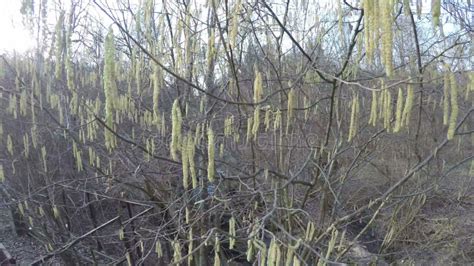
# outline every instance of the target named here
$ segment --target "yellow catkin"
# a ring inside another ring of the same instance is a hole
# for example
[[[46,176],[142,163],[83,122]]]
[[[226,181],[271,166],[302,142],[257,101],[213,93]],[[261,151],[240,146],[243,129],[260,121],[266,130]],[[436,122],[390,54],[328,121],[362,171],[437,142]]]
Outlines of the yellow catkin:
[[[7,109],[8,112],[13,115],[13,116],[16,120],[18,115],[17,106],[17,96],[15,94],[11,94],[9,98],[9,105]]]
[[[263,93],[262,77],[260,72],[257,69],[255,72],[254,89],[254,93],[253,97],[254,103],[258,103],[261,101]]]
[[[44,209],[40,206],[38,208],[38,212],[40,217],[44,217],[45,215]]]
[[[221,266],[221,262],[219,254],[220,250],[220,242],[218,236],[215,237],[214,250],[215,255],[214,258],[214,266]]]
[[[235,236],[236,238],[236,221],[234,217],[235,216],[232,216],[229,221],[229,249],[234,249],[236,241]]]
[[[282,256],[282,252],[279,245],[277,243],[275,247],[276,251],[275,266],[279,266],[283,264],[281,262]]]
[[[339,231],[335,229],[332,232],[330,242],[329,240],[327,254],[326,258],[329,258],[330,254],[334,251],[335,245],[337,242],[338,237],[339,233]]]
[[[458,112],[459,112],[458,108],[458,92],[457,87],[458,87],[455,75],[454,73],[450,73],[449,77],[450,81],[451,93],[450,97],[451,101],[450,100],[451,106],[451,114],[449,119],[449,123],[447,136],[448,140],[454,139],[455,129],[456,131]]]
[[[358,108],[359,103],[358,98],[358,94],[356,94],[352,101],[351,112],[350,126],[349,129],[348,141],[351,141],[355,135],[357,131],[357,126],[358,114],[359,106]]]
[[[47,170],[47,154],[45,146],[42,146],[41,151],[43,164],[43,168],[46,174]]]
[[[358,132],[357,131],[358,126],[359,122],[360,105],[359,99],[359,95],[357,93],[356,98],[356,116],[357,114],[356,119],[356,131],[354,133]]]
[[[275,238],[273,237],[270,243],[270,246],[268,252],[268,258],[267,265],[270,266],[274,266],[276,261],[277,253],[277,246]]]
[[[78,112],[78,99],[79,101],[77,92],[75,88],[74,77],[74,68],[72,56],[71,34],[72,33],[68,30],[66,38],[66,47],[67,51],[65,61],[66,76],[67,82],[67,86],[70,91],[72,95],[70,103],[70,109],[72,114],[77,114]]]
[[[89,147],[88,148],[89,164],[90,165],[94,167],[94,162],[95,162],[94,160],[95,156],[95,152],[91,146]]]
[[[259,240],[255,240],[257,246],[260,251],[260,264],[263,265],[268,265],[266,264],[267,256],[267,250],[266,245],[263,241]]]
[[[240,141],[240,133],[236,131],[236,132],[233,133],[233,141],[237,143]]]
[[[438,27],[440,23],[441,5],[441,0],[433,0],[432,2],[431,11],[433,19],[433,26]]]
[[[384,91],[383,108],[383,116],[384,128],[388,130],[390,129],[390,122],[392,114],[392,109],[391,92],[387,90]]]
[[[257,70],[255,70],[254,91],[253,99],[255,104],[258,104],[261,100],[263,93],[263,89],[261,73]],[[254,139],[256,139],[258,131],[260,124],[260,109],[258,105],[255,106],[254,114],[252,132]]]
[[[199,109],[201,114],[204,114],[205,110],[205,97],[202,97],[200,101],[200,109]]]
[[[191,176],[192,184],[193,189],[197,188],[198,184],[196,170],[194,159],[195,155],[195,142],[193,138],[191,133],[189,133],[187,139],[187,151],[186,151],[189,164],[189,171]]]
[[[115,81],[115,50],[114,37],[112,28],[110,28],[105,41],[105,50],[104,71],[104,75],[103,79],[104,83],[105,101],[106,101],[105,106],[106,116],[105,120],[106,124],[110,129],[114,129],[114,123],[115,101],[117,97],[117,89]],[[105,140],[106,146],[109,151],[116,147],[116,140],[115,135],[111,132],[105,128]]]
[[[173,40],[173,47],[176,47],[176,61],[175,70],[179,75],[182,71],[183,63],[183,49],[180,49],[179,44],[179,42],[178,42],[182,35],[183,31],[183,25],[184,21],[180,18],[177,22],[176,33]],[[213,49],[211,52],[212,56],[213,54],[214,56],[215,52]],[[214,49],[214,42],[212,46]]]
[[[311,241],[313,238],[316,231],[316,228],[314,223],[312,222],[308,222],[305,234],[305,240],[307,241]]]
[[[387,117],[387,129],[391,128],[390,127],[390,123],[392,118],[393,113],[392,108],[393,110],[392,103],[392,95],[390,91],[387,91],[387,107],[386,111]]]
[[[470,84],[470,75],[469,77],[468,75],[467,80],[468,78],[467,83],[465,88],[464,99],[467,101],[469,99],[470,91],[471,91]],[[1,139],[1,135],[0,137]]]
[[[211,66],[211,64],[213,61],[214,56],[216,52],[215,49],[215,31],[213,27],[212,29],[211,27],[208,41],[207,58],[207,68],[209,69]]]
[[[294,247],[290,245],[287,250],[286,257],[285,266],[289,266],[293,265],[293,261],[295,248]]]
[[[378,115],[379,119],[383,121],[384,123],[385,115],[385,107],[386,91],[383,86],[383,81],[382,84],[382,90],[379,96],[378,102],[378,106],[379,108]]]
[[[469,174],[470,176],[474,176],[474,160],[472,160],[471,163]]]
[[[396,109],[396,116],[394,132],[396,133],[400,131],[403,125],[402,123],[403,97],[403,92],[401,88],[399,88],[398,93]]]
[[[402,125],[408,127],[409,125],[410,120],[411,116],[411,111],[413,107],[414,99],[414,89],[412,85],[410,83],[407,88],[407,94],[406,101],[403,112],[402,117]]]
[[[145,33],[146,37],[149,42],[151,42],[152,38],[151,34],[152,34],[153,19],[154,9],[154,1],[150,0],[146,0],[143,7],[144,11],[144,15]]]
[[[470,92],[474,92],[474,71],[470,71],[472,72],[469,72],[468,77],[469,80],[467,85],[466,92],[465,96],[466,100],[468,99],[469,95]]]
[[[123,227],[121,227],[118,232],[119,240],[123,240],[124,238],[124,231]]]
[[[27,114],[27,91],[25,90],[23,90],[20,95],[19,103],[20,113],[21,116],[26,116]]]
[[[128,266],[132,266],[133,264],[132,265],[132,260],[130,252],[126,252],[126,256],[127,264]]]
[[[201,124],[197,123],[199,124],[196,124],[196,127],[194,135],[194,145],[198,145],[200,144],[201,130]]]
[[[227,137],[232,136],[233,132],[233,121],[234,119],[232,115],[231,115],[227,117],[224,122],[224,136]]]
[[[153,66],[153,73],[152,77],[153,87],[153,119],[154,123],[158,126],[160,124],[159,103],[159,99],[162,77],[161,79],[161,74],[159,66],[155,63]]]
[[[28,134],[25,134],[23,137],[24,154],[25,158],[27,158],[29,154],[29,139]]]
[[[83,170],[82,157],[82,152],[80,151],[79,150],[76,154],[76,167],[78,172],[81,172]]]
[[[224,155],[224,147],[225,149],[224,143],[220,143],[219,146],[219,158],[222,159]]]
[[[179,103],[178,99],[176,99],[173,104],[172,109],[172,134],[171,139],[170,150],[171,156],[173,160],[178,160],[178,153],[180,146],[181,137],[182,119],[181,111],[179,107]]]
[[[386,70],[387,76],[391,77],[393,70],[392,54],[393,48],[393,34],[392,25],[393,21],[392,14],[393,2],[388,0],[386,1],[378,1],[381,6],[382,24],[381,22],[382,44],[382,60]]]
[[[403,0],[403,5],[404,15],[408,17],[410,14],[410,1],[412,0]]]
[[[234,6],[232,14],[232,22],[230,36],[230,40],[229,45],[230,43],[231,48],[234,48],[236,44],[236,41],[239,23],[239,15],[241,7],[241,0],[237,0],[236,4]]]
[[[293,266],[301,266],[301,262],[297,256],[294,256],[293,259]]]
[[[183,182],[183,186],[186,191],[189,187],[189,153],[188,155],[189,150],[187,146],[188,144],[188,137],[190,136],[185,136],[182,142],[183,146],[181,150],[181,154]]]
[[[62,11],[58,19],[55,30],[55,47],[55,55],[56,59],[55,64],[55,75],[56,79],[60,80],[62,77],[62,69],[63,41],[63,33],[64,15],[64,11]]]
[[[270,108],[268,108],[265,113],[265,117],[264,121],[265,131],[266,132],[268,131],[270,127],[271,119],[272,112]]]
[[[282,123],[282,119],[281,110],[278,109],[275,113],[274,123],[273,126],[273,130],[275,131],[280,128]]]
[[[173,253],[173,261],[174,263],[178,263],[181,259],[182,258],[181,253],[181,247],[179,241],[172,241]]]
[[[10,134],[8,134],[7,137],[7,150],[10,154],[12,157],[14,152],[13,147],[13,143],[12,138]]]
[[[33,92],[31,93],[30,94],[30,100],[31,116],[33,117],[31,117],[33,125],[37,124],[36,123],[36,113],[35,108],[36,110],[35,97],[35,93]],[[42,105],[41,102],[39,108],[42,109]],[[36,75],[35,76],[36,78]]]
[[[190,223],[190,215],[191,215],[190,211],[188,207],[186,207],[185,210],[185,223],[188,224]]]
[[[25,214],[24,207],[23,209],[23,204],[21,202],[18,204],[18,208],[19,210],[21,215],[24,216]]]
[[[188,252],[187,256],[188,254],[187,262],[188,260],[188,265],[192,265],[193,257],[192,252],[194,248],[193,241],[193,232],[192,227],[191,227],[188,233]]]
[[[150,140],[151,147],[150,151],[151,155],[155,154],[155,141],[154,143],[153,138],[148,139]]]
[[[201,126],[201,131],[200,129],[201,135],[200,134],[199,139],[204,139],[204,135],[205,135],[207,131],[206,130],[207,127],[205,123],[202,123]]]
[[[2,164],[0,164],[0,183],[3,183],[5,180],[5,176],[4,169]]]
[[[252,133],[251,131],[254,140],[256,140],[260,124],[260,116],[259,107],[256,107],[254,111],[254,115],[252,129]]]
[[[250,116],[247,120],[247,127],[246,138],[246,142],[249,143],[250,139],[251,139],[253,126],[252,127],[253,123],[253,118],[251,117]]]
[[[309,116],[310,107],[308,97],[304,96],[303,102],[304,110],[304,120],[307,121]]]
[[[246,258],[248,262],[251,262],[253,258],[254,249],[253,245],[253,242],[250,238],[248,241],[247,239],[247,245]]]
[[[155,253],[156,253],[158,258],[162,258],[163,256],[163,252],[161,242],[158,240],[157,239],[155,246]]]
[[[443,105],[443,125],[448,125],[449,119],[449,99],[450,85],[450,81],[449,74],[446,72],[444,76],[444,86]]]
[[[161,120],[160,133],[163,136],[167,135],[166,134],[166,121],[164,117],[165,114],[163,112],[162,114]]]
[[[214,134],[212,128],[209,126],[207,133],[208,141],[208,165],[207,169],[208,177],[209,182],[214,182],[215,174],[215,147]]]
[[[364,18],[364,40],[366,49],[367,59],[369,62],[373,62],[375,44],[376,38],[375,39],[377,25],[376,21],[378,17],[376,13],[377,4],[376,4],[375,0],[363,0],[363,7],[365,15]]]
[[[377,91],[372,91],[371,112],[370,110],[370,113],[369,124],[373,126],[376,126],[378,110],[377,109],[377,99],[378,99],[377,95]]]
[[[143,55],[139,54],[138,57],[138,61],[136,61],[135,66],[135,74],[136,90],[138,95],[142,94],[141,93],[141,77],[143,62]]]
[[[286,133],[288,133],[290,125],[292,124],[292,122],[294,115],[294,110],[296,107],[296,97],[294,89],[290,89],[289,93],[288,94],[287,116],[287,122]]]
[[[52,211],[53,209],[53,214],[54,218],[58,219],[60,217],[60,213],[58,208],[56,207],[58,206],[53,205]]]
[[[140,249],[140,250],[142,253],[142,255],[145,250],[144,244],[142,240],[141,239],[139,243]]]

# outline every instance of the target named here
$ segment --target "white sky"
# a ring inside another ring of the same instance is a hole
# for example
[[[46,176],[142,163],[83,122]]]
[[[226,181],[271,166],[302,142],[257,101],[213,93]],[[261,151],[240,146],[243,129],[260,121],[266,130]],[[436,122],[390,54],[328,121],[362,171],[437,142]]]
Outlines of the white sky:
[[[15,50],[19,52],[23,52],[30,48],[34,47],[34,40],[30,37],[30,33],[25,28],[22,23],[22,17],[20,13],[21,1],[19,0],[0,0],[0,53],[11,52]]]
[[[29,49],[34,47],[35,43],[34,38],[32,38],[29,31],[22,25],[22,15],[20,14],[21,0],[0,0],[0,54],[13,51],[24,52]],[[430,5],[430,0],[422,0],[424,9],[429,9]],[[415,9],[414,5],[412,8]],[[135,0],[130,1],[134,2]]]

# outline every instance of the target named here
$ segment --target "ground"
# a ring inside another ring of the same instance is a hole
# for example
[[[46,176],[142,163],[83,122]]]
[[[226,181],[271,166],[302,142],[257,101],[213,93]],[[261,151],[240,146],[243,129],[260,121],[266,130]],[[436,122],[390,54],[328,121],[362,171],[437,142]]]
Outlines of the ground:
[[[12,257],[16,259],[17,265],[27,265],[33,261],[45,252],[44,248],[32,238],[28,236],[17,236],[12,228],[11,217],[9,208],[5,207],[4,205],[0,205],[0,241],[5,247],[12,256]]]

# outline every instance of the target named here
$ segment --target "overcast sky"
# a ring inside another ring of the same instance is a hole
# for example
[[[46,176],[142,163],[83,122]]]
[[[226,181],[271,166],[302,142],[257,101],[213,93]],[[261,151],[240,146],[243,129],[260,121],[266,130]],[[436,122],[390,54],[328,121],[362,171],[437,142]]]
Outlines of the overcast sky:
[[[17,0],[0,0],[0,54],[8,51],[10,52],[14,50],[22,52],[34,46],[34,42],[31,38],[27,30],[23,27],[21,15],[19,10],[20,10],[21,1]]]
[[[21,0],[0,0],[0,54],[6,52],[10,52],[14,50],[19,52],[23,52],[30,48],[34,47],[35,43],[34,39],[30,37],[30,33],[25,28],[22,23],[22,16],[20,13]],[[424,9],[430,9],[430,4],[429,0],[422,0],[423,2]],[[132,3],[136,0],[131,0]],[[411,8],[415,8],[414,6]]]

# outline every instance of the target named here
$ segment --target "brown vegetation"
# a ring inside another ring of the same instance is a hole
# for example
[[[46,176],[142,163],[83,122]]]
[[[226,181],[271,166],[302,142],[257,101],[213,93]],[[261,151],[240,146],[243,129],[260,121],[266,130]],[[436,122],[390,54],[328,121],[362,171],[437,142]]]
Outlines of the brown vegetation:
[[[181,264],[198,265],[317,265],[355,263],[465,264],[474,262],[473,229],[474,124],[473,5],[460,0],[434,1],[431,6],[420,6],[423,1],[393,0],[334,1],[206,1],[102,1],[96,0],[40,1],[23,0],[22,12],[37,41],[36,49],[26,54],[3,54],[0,59],[0,145],[0,194],[14,211],[15,227],[35,238],[48,250],[33,263],[39,264],[57,257],[67,264],[127,263],[131,265]]]

